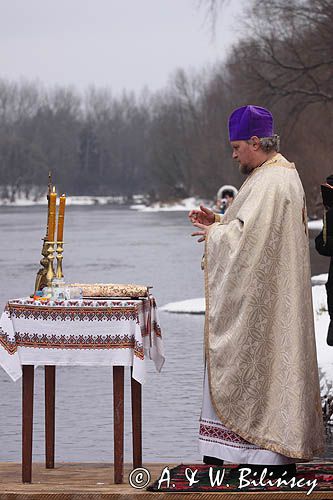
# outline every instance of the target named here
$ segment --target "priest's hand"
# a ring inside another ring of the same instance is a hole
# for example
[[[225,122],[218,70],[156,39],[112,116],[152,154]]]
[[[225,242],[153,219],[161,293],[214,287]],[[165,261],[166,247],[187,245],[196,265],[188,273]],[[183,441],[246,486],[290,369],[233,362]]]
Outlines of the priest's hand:
[[[199,240],[198,238],[198,243],[202,242],[205,240],[207,232],[208,232],[208,227],[207,225],[197,222],[192,224],[200,229],[201,230],[191,234],[191,236],[200,236]]]
[[[207,208],[202,205],[200,205],[200,210],[191,210],[188,215],[188,216],[190,220],[193,225],[197,225],[196,223],[207,226],[213,224],[215,221],[215,215],[213,211]]]

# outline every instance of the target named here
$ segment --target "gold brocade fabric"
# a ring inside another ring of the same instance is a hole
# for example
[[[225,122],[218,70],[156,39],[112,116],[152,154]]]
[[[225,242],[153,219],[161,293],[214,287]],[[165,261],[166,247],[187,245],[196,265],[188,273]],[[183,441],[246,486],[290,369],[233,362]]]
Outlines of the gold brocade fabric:
[[[253,171],[247,179],[221,221],[210,226],[205,249],[205,278],[206,300],[205,345],[212,404],[224,425],[251,443],[293,458],[309,460],[323,450],[323,429],[315,339],[310,276],[309,243],[304,221],[304,190],[294,165],[278,153],[274,158]]]
[[[81,288],[83,293],[83,297],[131,297],[131,298],[149,296],[149,287],[133,284],[83,284],[77,283],[68,285],[68,286]]]

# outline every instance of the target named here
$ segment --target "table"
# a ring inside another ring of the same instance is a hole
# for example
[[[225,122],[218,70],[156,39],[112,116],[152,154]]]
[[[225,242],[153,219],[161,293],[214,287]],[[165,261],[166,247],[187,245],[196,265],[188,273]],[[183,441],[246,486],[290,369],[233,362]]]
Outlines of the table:
[[[131,366],[131,381],[133,448],[133,468],[139,467],[142,463],[141,412],[141,387],[146,377],[145,358],[152,359],[158,372],[162,369],[164,362],[164,349],[155,298],[151,296],[140,299],[90,299],[42,302],[27,298],[13,299],[8,302],[0,320],[0,365],[15,382],[23,375],[22,394],[22,481],[30,483],[32,477],[33,402],[34,380],[34,366],[45,365],[45,414],[46,468],[54,468],[55,428],[55,388],[56,366],[113,366],[114,442],[114,483],[121,483],[123,478],[124,404],[124,366]]]

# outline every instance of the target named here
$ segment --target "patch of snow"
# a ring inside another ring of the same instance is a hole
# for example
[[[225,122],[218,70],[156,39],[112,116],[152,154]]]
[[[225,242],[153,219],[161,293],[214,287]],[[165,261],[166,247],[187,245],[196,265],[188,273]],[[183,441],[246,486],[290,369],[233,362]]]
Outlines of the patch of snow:
[[[159,309],[163,311],[174,313],[189,314],[205,314],[205,298],[194,298],[196,299],[191,299],[177,302],[169,303]]]
[[[190,210],[198,207],[203,201],[195,197],[191,197],[172,203],[168,203],[156,202],[149,206],[141,205],[136,204],[131,206],[130,208],[135,210],[147,212],[174,211],[190,211]]]
[[[323,220],[321,219],[319,220],[312,220],[308,221],[308,229],[311,230],[316,230],[321,231],[323,227]]]
[[[77,205],[81,206],[88,205],[105,205],[117,202],[122,203],[123,202],[123,198],[118,199],[118,196],[115,200],[115,197],[92,196],[69,196],[67,197],[66,198],[66,204],[71,205]]]
[[[134,210],[143,211],[147,208],[147,206],[143,204],[132,204],[134,205],[130,205],[130,209]]]
[[[327,345],[326,340],[328,328],[330,320],[328,313],[327,312],[320,315],[317,315],[317,319],[315,321],[315,327],[316,343],[318,364],[320,371],[323,376],[321,382],[322,397],[327,391],[330,386],[332,389],[333,382],[333,358],[332,353],[333,347]]]
[[[43,196],[37,199],[33,199],[27,198],[21,195],[16,197],[14,202],[12,202],[8,199],[0,199],[0,206],[16,206],[21,207],[30,206],[43,205],[47,205],[47,201],[46,196]]]
[[[312,286],[317,285],[323,285],[327,282],[328,278],[328,274],[326,273],[327,274],[322,274],[314,276],[311,277],[311,282]]]
[[[66,205],[75,205],[79,206],[92,205],[102,205],[115,204],[120,205],[125,203],[125,198],[121,196],[66,196]],[[46,195],[41,196],[38,200],[28,199],[24,196],[20,196],[16,198],[14,202],[11,202],[7,199],[0,199],[0,206],[26,206],[47,205],[47,200]]]
[[[316,322],[318,318],[323,315],[328,315],[327,304],[327,300],[326,289],[324,285],[318,285],[312,287],[312,295],[314,314],[314,318]]]

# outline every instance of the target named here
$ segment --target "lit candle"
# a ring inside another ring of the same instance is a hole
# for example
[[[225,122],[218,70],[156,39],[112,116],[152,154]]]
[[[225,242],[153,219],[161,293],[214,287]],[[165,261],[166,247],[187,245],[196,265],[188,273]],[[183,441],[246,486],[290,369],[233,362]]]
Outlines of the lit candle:
[[[64,193],[60,198],[59,208],[58,217],[57,237],[57,239],[58,243],[63,241],[64,223],[65,206],[66,202],[66,197]]]
[[[55,187],[53,187],[53,189],[51,193],[50,194],[50,199],[48,223],[48,241],[52,242],[54,241],[55,231],[56,211],[56,202],[57,194],[55,191]]]

